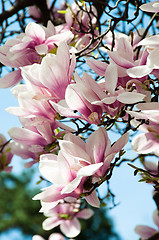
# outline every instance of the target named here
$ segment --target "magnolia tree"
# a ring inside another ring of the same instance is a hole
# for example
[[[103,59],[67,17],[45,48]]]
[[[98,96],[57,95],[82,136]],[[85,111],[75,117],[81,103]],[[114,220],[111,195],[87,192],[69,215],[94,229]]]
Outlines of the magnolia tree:
[[[51,183],[32,199],[41,201],[41,212],[47,217],[42,225],[44,230],[50,230],[60,225],[61,233],[52,233],[48,240],[70,239],[75,238],[81,231],[79,219],[88,219],[94,214],[89,205],[100,209],[105,199],[101,197],[98,188],[104,182],[110,183],[114,170],[122,164],[129,164],[130,168],[134,168],[134,175],[140,173],[140,180],[152,185],[156,209],[153,215],[154,221],[157,227],[154,229],[147,226],[136,226],[135,230],[141,239],[159,239],[159,168],[158,164],[159,148],[159,106],[158,99],[159,49],[158,22],[159,2],[121,0],[115,1],[78,1],[70,2],[26,1],[22,0],[13,2],[2,1],[2,7],[3,11],[0,15],[0,20],[2,28],[0,52],[1,71],[0,88],[6,88],[11,87],[12,94],[18,99],[18,107],[8,106],[7,111],[19,118],[22,127],[13,127],[8,132],[11,140],[7,141],[4,136],[0,134],[0,170],[8,172],[12,170],[12,156],[17,155],[24,159],[32,159],[25,162],[25,167],[29,168],[36,164],[42,180]],[[125,146],[130,139],[133,152],[138,153],[134,159],[127,159],[123,158]],[[107,135],[112,129],[121,134],[117,141],[113,142]],[[10,25],[14,25],[16,21],[19,25],[19,30],[10,30]],[[135,165],[135,161],[140,160],[144,167],[139,168]],[[8,66],[9,74],[3,74],[4,66]],[[45,240],[37,234],[32,240]],[[133,136],[139,130],[143,133]],[[107,196],[112,194],[109,188]],[[146,27],[143,26],[146,20]],[[12,19],[16,14],[16,19]],[[9,36],[17,35],[13,38]]]

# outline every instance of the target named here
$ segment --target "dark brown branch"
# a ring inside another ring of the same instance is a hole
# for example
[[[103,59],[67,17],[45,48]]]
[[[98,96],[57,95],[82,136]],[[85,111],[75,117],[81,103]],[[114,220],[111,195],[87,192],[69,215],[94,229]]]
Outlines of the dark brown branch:
[[[46,24],[49,19],[49,11],[47,7],[46,0],[20,0],[16,1],[15,5],[10,8],[10,9],[5,11],[0,14],[0,25],[2,24],[4,20],[8,19],[8,18],[13,16],[13,15],[18,13],[21,10],[25,8],[30,6],[37,5],[39,9],[40,9],[42,13],[42,17],[44,25],[46,25]]]

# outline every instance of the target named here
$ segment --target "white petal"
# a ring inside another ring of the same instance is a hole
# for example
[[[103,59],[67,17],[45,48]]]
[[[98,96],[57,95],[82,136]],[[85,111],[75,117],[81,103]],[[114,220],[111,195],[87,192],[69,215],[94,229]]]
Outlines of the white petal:
[[[86,166],[80,169],[77,174],[78,177],[91,176],[103,165],[103,162],[100,163],[94,164],[93,164]]]
[[[128,75],[133,78],[140,78],[145,76],[151,73],[153,69],[154,68],[150,68],[146,65],[141,65],[143,66],[138,66],[128,69],[127,72]]]
[[[145,97],[145,95],[140,93],[132,92],[126,92],[122,93],[117,96],[117,100],[121,102],[122,103],[127,104],[131,104],[136,103],[144,99]]]
[[[81,181],[82,177],[83,176],[78,176],[80,177],[77,177],[63,188],[61,192],[61,194],[71,193],[71,192],[77,188]]]
[[[111,63],[112,64],[109,64],[106,70],[105,75],[105,89],[110,93],[113,95],[114,94],[117,83],[118,77],[117,66],[115,64]]]

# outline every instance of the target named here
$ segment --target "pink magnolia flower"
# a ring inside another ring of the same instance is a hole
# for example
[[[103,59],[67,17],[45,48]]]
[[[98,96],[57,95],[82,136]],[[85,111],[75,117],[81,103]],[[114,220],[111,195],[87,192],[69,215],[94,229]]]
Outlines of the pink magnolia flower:
[[[80,210],[80,203],[78,202],[72,203],[74,202],[69,203],[59,202],[56,206],[49,210],[45,211],[45,206],[43,207],[44,215],[48,217],[43,223],[43,229],[46,230],[50,230],[60,225],[60,229],[63,234],[70,238],[76,237],[80,232],[81,230],[80,222],[79,222],[78,218],[85,219],[89,219],[94,213],[92,210],[87,208]],[[46,203],[43,205],[47,205]]]
[[[152,102],[148,103],[141,103],[137,105],[137,108],[142,111],[139,112],[135,111],[126,111],[132,116],[136,118],[134,119],[137,119],[132,121],[132,124],[136,127],[138,126],[140,122],[138,121],[137,120],[139,119],[143,119],[148,120],[150,121],[146,124],[142,124],[142,125],[138,127],[139,130],[145,132],[136,136],[132,141],[132,149],[137,152],[140,153],[146,154],[152,152],[157,155],[159,154],[158,150],[159,142],[159,128],[158,124],[159,116],[159,103],[155,102]]]
[[[12,162],[11,161],[13,156],[13,154],[11,150],[11,145],[1,133],[0,136],[0,172],[4,170],[6,172],[11,172],[12,168],[11,166],[8,165]]]
[[[0,62],[7,66],[14,68],[18,68],[18,70],[12,72],[6,75],[0,79],[0,87],[3,88],[10,87],[16,84],[22,79],[20,67],[33,64],[33,63],[41,61],[41,56],[46,54],[54,48],[62,41],[68,41],[72,39],[73,35],[70,31],[62,30],[60,32],[56,31],[58,30],[49,20],[47,28],[39,25],[33,22],[28,24],[26,28],[25,33],[18,35],[16,39],[9,39],[4,46],[0,46]]]
[[[26,84],[15,86],[12,90],[12,92],[15,97],[18,98],[19,103],[19,107],[8,107],[7,111],[17,116],[24,117],[32,117],[39,116],[47,118],[52,120],[55,118],[56,112],[55,110],[49,102],[50,99],[56,102],[60,100],[65,98],[65,91],[67,87],[71,82],[73,72],[75,65],[75,56],[73,55],[70,63],[70,54],[66,43],[62,42],[59,46],[57,50],[57,55],[49,54],[42,60],[41,64],[34,64],[31,66],[27,66],[22,69],[22,74]],[[26,106],[30,106],[29,108]]]
[[[152,237],[157,233],[159,233],[159,219],[158,210],[155,210],[153,214],[153,220],[156,226],[157,226],[157,230],[151,227],[144,225],[138,225],[135,227],[135,231],[139,236],[140,234],[141,240],[147,240]]]
[[[115,66],[116,65],[118,77],[117,82],[117,86],[121,86],[121,87],[125,88],[128,81],[132,80],[132,76],[129,76],[129,70],[127,70],[137,66],[141,66],[145,64],[147,59],[148,54],[145,50],[140,57],[139,60],[136,60],[136,57],[134,53],[130,40],[124,37],[120,37],[117,43],[116,49],[113,51],[107,51],[108,56],[109,54],[110,62],[114,62]],[[87,64],[99,75],[104,77],[106,70],[107,69],[109,65],[107,63],[99,61],[99,60],[98,60],[91,59],[87,60]],[[141,76],[140,80],[142,84],[146,79],[146,77],[142,78]],[[134,75],[133,78],[135,78]]]
[[[155,13],[159,12],[159,1],[154,1],[152,2],[151,2],[144,4],[141,5],[140,8],[142,11],[150,12],[154,12]]]
[[[148,53],[147,59],[145,63],[140,66],[135,66],[130,69],[127,70],[127,72],[130,77],[137,78],[141,78],[146,76],[149,74],[154,74],[157,78],[159,75],[159,63],[158,65],[159,59],[158,55],[159,53],[159,42],[158,44],[159,36],[157,35],[153,35],[155,36],[148,37],[139,42],[138,46],[145,46],[146,50]]]
[[[133,104],[138,102],[145,98],[146,100],[146,94],[138,87],[135,88],[143,93],[138,92],[134,88],[135,84],[129,84],[129,88],[125,89],[121,87],[117,87],[118,75],[116,65],[112,62],[107,68],[105,75],[105,81],[96,82],[91,76],[84,72],[83,74],[83,78],[80,78],[75,72],[75,84],[71,84],[67,87],[65,96],[65,100],[59,101],[58,104],[50,102],[53,106],[57,112],[58,112],[63,116],[68,117],[72,117],[84,119],[90,123],[99,124],[103,113],[110,114],[112,116],[116,116],[122,107],[126,104]],[[80,114],[75,113],[72,111],[78,111]]]
[[[69,196],[77,198],[84,192],[92,189],[94,183],[104,177],[112,162],[115,156],[125,145],[127,143],[129,134],[125,134],[112,146],[107,134],[104,128],[100,128],[91,134],[86,143],[78,137],[71,134],[66,134],[63,140],[59,141],[60,149],[58,156],[50,154],[45,155],[41,155],[39,168],[42,175],[51,182],[54,183],[53,187],[44,190],[43,192],[34,197],[34,199],[40,199],[44,201],[51,202],[59,201],[58,200]],[[94,191],[91,196],[87,196],[86,199],[90,204],[96,207],[99,207],[99,202],[96,196]],[[87,186],[87,178],[92,177],[91,184]],[[52,196],[55,194],[56,192],[56,196]],[[54,187],[56,185],[56,190]]]
[[[18,107],[9,107],[5,110],[10,113],[19,117],[31,118],[34,117],[40,117],[52,120],[54,120],[56,113],[55,109],[49,104],[48,99],[52,98],[51,94],[47,89],[43,88],[41,88],[32,84],[31,85],[29,81],[26,81],[26,84],[16,86],[11,90],[13,95],[18,99],[19,105]]]
[[[138,129],[144,132],[136,136],[132,141],[132,150],[133,150],[138,153],[145,154],[153,152],[154,153],[159,154],[158,147],[159,149],[159,126],[157,123],[150,121],[149,120],[149,124],[142,124]]]
[[[70,54],[68,46],[65,42],[61,42],[58,47],[57,50],[56,54],[48,54],[42,59],[41,64],[37,64],[35,63],[31,66],[27,66],[22,68],[21,67],[23,79],[32,83],[31,84],[44,88],[44,91],[48,92],[51,96],[50,98],[55,99],[53,100],[58,101],[65,98],[65,91],[68,85],[71,83],[72,77],[76,62],[75,55],[70,56]]]
[[[61,131],[58,133],[57,129],[58,127],[63,128],[66,126],[61,123],[55,122],[56,121],[47,120],[44,118],[37,117],[35,118],[20,118],[21,123],[23,127],[22,128],[18,127],[14,127],[9,130],[8,133],[14,142],[11,142],[12,152],[17,155],[25,159],[26,159],[30,158],[34,160],[25,164],[26,167],[31,167],[33,164],[38,162],[40,154],[49,152],[49,146],[53,145],[56,141],[58,137],[59,139],[63,133],[73,130],[71,128],[67,127],[65,131]],[[58,147],[56,143],[54,147],[51,151],[57,151]]]

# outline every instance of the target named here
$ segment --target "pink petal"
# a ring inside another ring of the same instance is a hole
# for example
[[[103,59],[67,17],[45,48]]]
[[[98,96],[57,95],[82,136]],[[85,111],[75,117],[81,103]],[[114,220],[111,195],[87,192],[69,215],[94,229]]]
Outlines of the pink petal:
[[[81,229],[81,227],[79,221],[78,222],[77,218],[73,218],[72,220],[66,220],[62,222],[60,226],[60,230],[68,237],[71,238],[75,237],[80,233]]]
[[[36,46],[35,47],[36,52],[40,55],[45,55],[48,51],[48,46],[45,44],[41,44]]]
[[[105,74],[106,69],[108,65],[107,63],[97,60],[93,59],[88,59],[86,63],[87,63],[87,65],[99,75],[102,76],[106,75]]]
[[[26,35],[33,39],[37,44],[42,44],[45,39],[45,32],[41,26],[40,25],[33,22],[32,22],[28,24],[25,31]]]
[[[68,45],[64,42],[60,42],[59,46],[57,50],[57,57],[60,63],[61,62],[62,62],[63,68],[67,70],[69,69],[70,59],[70,55]]]
[[[115,63],[121,67],[125,68],[126,69],[134,67],[134,63],[133,63],[128,59],[125,58],[125,56],[121,56],[120,52],[115,51],[111,52],[113,51],[109,51],[107,52],[109,56]]]
[[[156,230],[150,227],[143,225],[139,225],[135,227],[135,232],[143,238],[146,239],[150,238],[151,236],[157,232]]]
[[[0,88],[8,88],[13,86],[22,80],[21,71],[22,70],[17,70],[12,72],[11,72],[7,74],[1,78],[0,79]]]
[[[123,136],[119,138],[113,145],[111,149],[111,152],[114,153],[118,153],[127,143],[129,139],[129,133],[124,133],[126,134],[122,135]]]
[[[92,134],[91,134],[86,143],[86,149],[88,153],[93,161],[92,163],[96,163],[103,162],[104,160],[104,158],[106,147],[110,147],[110,141],[107,134],[106,130],[103,128],[99,128],[99,129]]]
[[[11,128],[8,132],[8,133],[13,140],[17,142],[22,144],[35,145],[45,145],[46,143],[46,142],[43,137],[42,137],[38,134],[27,129],[15,127]]]
[[[149,133],[144,133],[137,135],[132,141],[132,150],[138,153],[144,154],[152,152],[156,150],[156,144],[158,144],[159,145],[157,142],[152,141],[151,136],[151,134]]]
[[[95,189],[91,194],[86,197],[85,198],[86,201],[92,206],[98,208],[100,208],[100,202],[98,198]]]
[[[78,118],[79,116],[79,115],[73,112],[72,111],[67,104],[65,100],[62,100],[58,102],[58,104],[55,103],[51,101],[49,101],[50,103],[54,108],[57,112],[63,116],[69,117],[72,118]]]
[[[84,209],[80,211],[79,211],[76,216],[78,218],[84,219],[88,219],[93,216],[94,213],[92,209]]]

